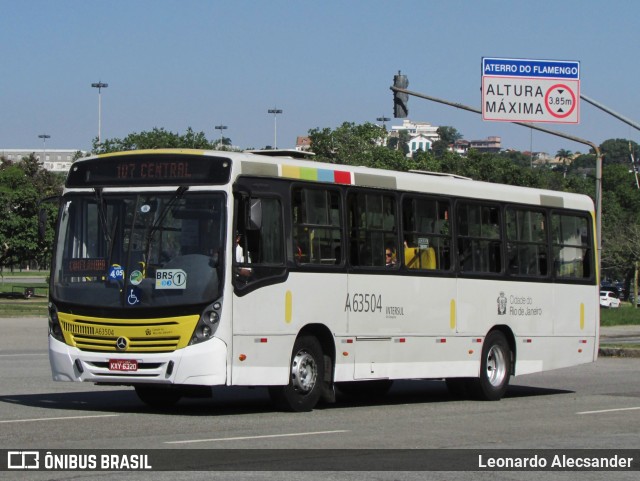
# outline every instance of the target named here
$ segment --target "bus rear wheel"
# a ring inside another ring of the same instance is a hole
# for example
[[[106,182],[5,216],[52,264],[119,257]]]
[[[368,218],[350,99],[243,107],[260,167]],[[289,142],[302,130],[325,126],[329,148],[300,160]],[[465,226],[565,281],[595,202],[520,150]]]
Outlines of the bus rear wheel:
[[[299,336],[294,345],[290,365],[289,383],[285,386],[269,386],[269,393],[272,400],[278,408],[289,411],[302,412],[311,411],[317,404],[322,393],[322,387],[324,380],[324,361],[322,349],[317,339],[312,336]]]
[[[173,389],[154,386],[138,385],[135,388],[136,393],[140,400],[151,407],[158,408],[168,408],[174,406],[182,398],[182,393],[177,389]]]
[[[482,400],[495,401],[501,399],[505,393],[507,389],[511,373],[511,350],[504,334],[499,331],[492,331],[486,337],[484,343],[482,353],[480,373],[480,377],[467,386],[475,398]]]

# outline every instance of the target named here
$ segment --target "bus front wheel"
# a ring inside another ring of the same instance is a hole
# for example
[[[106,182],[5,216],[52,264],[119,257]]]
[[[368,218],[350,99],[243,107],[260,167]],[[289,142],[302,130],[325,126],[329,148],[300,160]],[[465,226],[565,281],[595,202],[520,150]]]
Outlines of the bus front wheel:
[[[511,350],[505,336],[502,332],[496,330],[489,333],[485,339],[482,352],[480,375],[479,379],[474,379],[470,387],[473,396],[481,400],[495,401],[501,399],[505,393],[507,389],[511,373]]]
[[[312,336],[300,336],[295,342],[290,363],[289,382],[286,386],[269,386],[270,397],[278,408],[289,411],[301,412],[310,411],[316,406],[322,393],[322,385],[324,381],[324,361],[322,349],[317,339]]]

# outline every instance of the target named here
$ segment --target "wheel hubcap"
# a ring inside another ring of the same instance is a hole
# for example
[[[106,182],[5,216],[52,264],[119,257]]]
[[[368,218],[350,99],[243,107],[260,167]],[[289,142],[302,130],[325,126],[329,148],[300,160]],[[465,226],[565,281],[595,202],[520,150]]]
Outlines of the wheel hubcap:
[[[506,365],[505,354],[502,349],[496,346],[492,346],[488,353],[486,365],[487,377],[491,385],[496,387],[501,385],[506,376]]]
[[[293,387],[298,391],[300,391],[306,394],[312,390],[316,383],[318,371],[318,367],[313,357],[305,351],[301,351],[297,353],[292,362],[291,375]]]

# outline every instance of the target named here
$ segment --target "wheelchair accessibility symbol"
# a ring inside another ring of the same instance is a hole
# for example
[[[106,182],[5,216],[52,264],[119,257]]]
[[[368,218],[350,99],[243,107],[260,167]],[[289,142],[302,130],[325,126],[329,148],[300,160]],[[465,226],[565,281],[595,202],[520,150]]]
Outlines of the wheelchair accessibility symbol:
[[[142,299],[142,293],[140,289],[136,287],[130,287],[127,291],[127,303],[132,306],[140,303]]]

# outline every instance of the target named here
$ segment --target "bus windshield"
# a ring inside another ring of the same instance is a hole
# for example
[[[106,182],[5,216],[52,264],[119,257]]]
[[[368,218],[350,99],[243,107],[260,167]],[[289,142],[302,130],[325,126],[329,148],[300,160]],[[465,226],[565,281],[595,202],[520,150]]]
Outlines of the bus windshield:
[[[68,194],[63,200],[59,223],[59,240],[52,273],[54,277],[52,297],[57,301],[83,306],[110,308],[128,307],[135,308],[191,305],[211,302],[220,295],[223,257],[225,216],[224,212],[225,198],[223,193],[193,193],[182,187],[172,192],[103,193],[99,188],[93,192]]]

